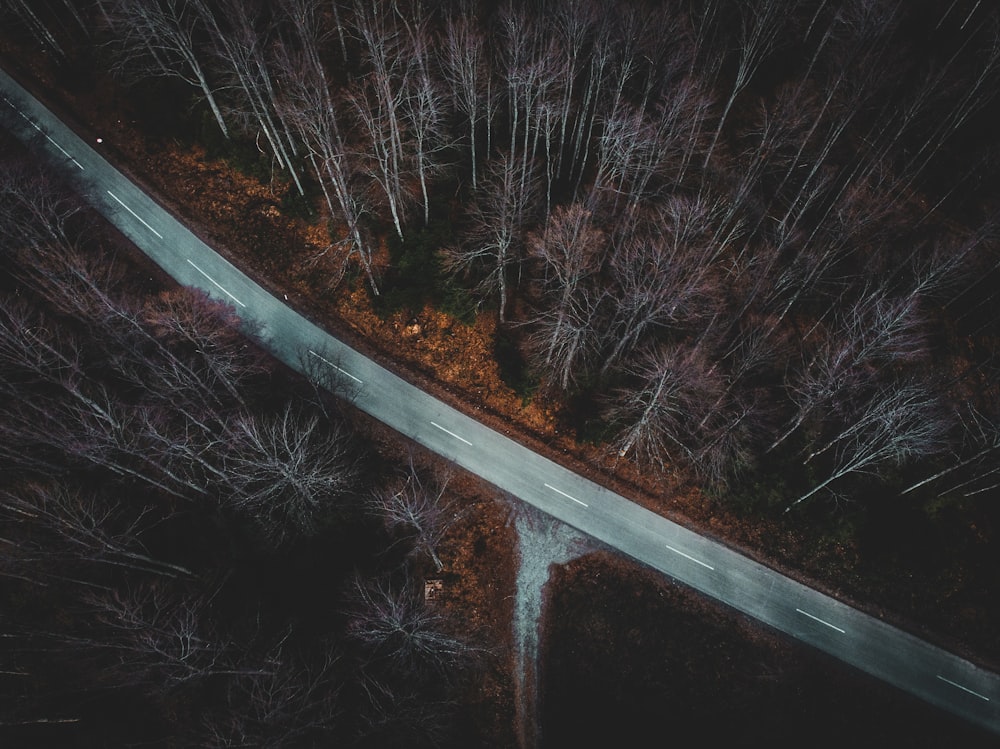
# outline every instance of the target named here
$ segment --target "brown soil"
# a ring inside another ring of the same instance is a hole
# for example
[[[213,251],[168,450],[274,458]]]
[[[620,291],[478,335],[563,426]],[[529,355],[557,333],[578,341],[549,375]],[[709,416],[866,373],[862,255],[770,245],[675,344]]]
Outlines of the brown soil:
[[[441,603],[452,622],[460,623],[463,636],[470,637],[482,648],[480,677],[467,695],[460,714],[470,733],[479,737],[481,746],[514,746],[514,690],[511,655],[511,623],[514,589],[514,530],[508,523],[509,506],[500,498],[490,498],[490,490],[475,478],[463,473],[453,478],[450,486],[458,497],[462,515],[440,547],[439,554],[444,565]]]
[[[429,604],[440,609],[442,616],[455,627],[459,636],[470,641],[479,651],[459,713],[461,735],[471,742],[470,746],[495,747],[514,746],[514,694],[511,625],[515,585],[515,531],[510,521],[510,506],[490,487],[471,474],[458,470],[437,456],[422,449],[366,415],[354,412],[356,425],[373,439],[380,453],[386,456],[411,454],[417,466],[437,476],[448,476],[448,490],[444,499],[450,503],[456,518],[437,549],[443,568],[440,573],[428,564],[424,577],[442,581],[441,589]]]

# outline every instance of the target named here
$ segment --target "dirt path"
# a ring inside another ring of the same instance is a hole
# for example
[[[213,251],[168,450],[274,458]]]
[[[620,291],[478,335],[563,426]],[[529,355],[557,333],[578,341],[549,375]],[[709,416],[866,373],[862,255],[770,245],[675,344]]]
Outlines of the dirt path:
[[[570,527],[542,514],[528,505],[519,503],[515,511],[515,527],[517,532],[519,562],[516,580],[514,618],[516,730],[520,749],[535,749],[540,743],[540,733],[538,721],[538,648],[545,598],[544,594],[552,565],[563,564],[593,550],[593,542],[587,537]]]

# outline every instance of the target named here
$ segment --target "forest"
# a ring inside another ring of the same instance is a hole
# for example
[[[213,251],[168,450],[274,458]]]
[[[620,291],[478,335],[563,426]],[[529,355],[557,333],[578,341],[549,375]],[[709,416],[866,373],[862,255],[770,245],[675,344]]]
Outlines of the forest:
[[[552,402],[579,442],[665,482],[682,473],[737,513],[835,528],[844,516],[879,515],[874,543],[890,545],[921,523],[957,522],[966,537],[993,539],[1000,478],[998,311],[1000,13],[979,0],[450,0],[0,0],[0,22],[34,43],[69,80],[107,70],[148,110],[144,128],[166,138],[184,137],[281,190],[281,212],[323,227],[325,243],[301,248],[291,262],[313,270],[324,293],[363,286],[374,310],[417,310],[427,302],[462,321],[489,314],[497,320],[502,373],[520,396]],[[106,672],[111,682],[139,685],[160,714],[191,704],[198,689],[218,690],[230,708],[189,727],[219,736],[264,729],[245,718],[269,710],[312,712],[322,699],[352,716],[341,723],[306,722],[317,735],[380,736],[389,701],[414,705],[407,717],[429,730],[445,697],[417,700],[414,685],[476,651],[416,604],[413,559],[433,565],[433,547],[411,514],[395,527],[389,502],[439,496],[432,477],[394,471],[363,447],[333,401],[238,343],[245,332],[226,308],[185,291],[143,293],[96,256],[111,250],[66,192],[13,162],[5,165],[4,225],[3,523],[62,550],[40,566],[9,542],[5,582],[18,606],[37,607],[44,586],[66,586],[70,606],[91,613],[94,631],[78,632],[57,612],[45,612],[47,634],[23,648],[42,664],[57,647],[108,665],[128,646],[128,618],[195,627],[191,657],[145,641],[146,673],[170,673],[177,687],[158,694],[145,675]],[[258,632],[228,630],[253,604],[229,592],[265,556],[289,576],[329,533],[342,575],[328,614],[348,636],[335,654],[301,653],[289,621],[262,622]],[[431,652],[386,656],[370,614],[403,604],[427,634]],[[331,663],[313,682],[280,685],[278,663]],[[407,537],[408,563],[396,558],[395,533]],[[973,561],[995,565],[992,547]]]
[[[363,278],[376,304],[407,304],[424,294],[442,305],[497,315],[517,346],[521,387],[559,400],[577,419],[578,435],[654,471],[690,470],[734,501],[787,511],[805,502],[835,503],[883,490],[939,499],[991,496],[997,485],[1000,412],[995,388],[996,142],[990,123],[997,112],[1000,36],[997,13],[979,3],[795,0],[603,3],[584,1],[476,3],[158,0],[8,2],[5,11],[53,55],[69,57],[81,46],[134,86],[162,79],[202,104],[217,139],[251,139],[289,183],[288,199],[330,216],[331,286]]]
[[[467,626],[461,627],[425,602],[423,578],[441,566],[435,548],[455,515],[446,492],[448,477],[411,460],[401,469],[377,452],[320,379],[295,376],[262,353],[232,309],[187,288],[163,288],[118,251],[119,240],[52,174],[30,161],[5,137],[0,143],[0,421],[0,696],[0,725],[6,746],[160,745],[209,747],[326,745],[341,742],[357,746],[432,746],[472,740],[459,730],[454,710],[487,651]]]

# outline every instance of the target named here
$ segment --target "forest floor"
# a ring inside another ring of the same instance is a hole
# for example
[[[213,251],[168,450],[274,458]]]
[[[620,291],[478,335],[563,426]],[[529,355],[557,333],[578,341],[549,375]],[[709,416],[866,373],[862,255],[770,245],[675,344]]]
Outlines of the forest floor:
[[[276,295],[286,295],[295,308],[362,351],[400,371],[414,383],[538,451],[668,517],[727,544],[772,567],[825,590],[943,646],[994,668],[1000,665],[1000,634],[996,575],[977,571],[982,559],[948,558],[936,570],[915,570],[907,556],[870,555],[858,536],[777,518],[740,514],[702,491],[681,473],[667,479],[646,476],[602,447],[576,442],[569,415],[541,396],[526,402],[502,381],[495,354],[497,324],[494,314],[482,313],[468,326],[430,307],[379,316],[362,282],[331,287],[330,279],[339,277],[324,221],[293,220],[282,213],[281,203],[287,187],[279,177],[262,181],[239,172],[223,161],[207,159],[202,148],[170,138],[150,138],[143,134],[151,123],[109,79],[67,81],[53,76],[42,59],[26,68],[24,61],[35,59],[24,50],[0,44],[0,54],[17,62],[10,67],[93,144],[101,136],[101,149],[125,172],[150,188],[161,202],[210,243]],[[513,530],[498,518],[506,512],[482,485],[476,495],[486,518],[456,538],[452,572],[471,585],[454,588],[454,596],[472,607],[498,605],[510,615],[510,605],[497,590],[513,591],[513,568],[504,569],[492,589],[472,591],[471,583],[482,584],[494,571],[493,552],[506,559],[514,547]],[[991,528],[974,529],[988,546],[987,558],[996,557]]]
[[[512,624],[514,612],[517,540],[509,502],[475,476],[456,469],[436,455],[415,447],[405,439],[365,415],[358,414],[359,427],[374,438],[379,452],[385,456],[413,454],[416,461],[438,476],[449,475],[446,498],[457,516],[437,549],[443,567],[441,571],[428,570],[425,579],[441,580],[441,589],[428,604],[440,608],[442,617],[455,628],[458,636],[471,642],[480,651],[470,688],[463,691],[463,701],[457,712],[461,724],[457,732],[470,742],[469,746],[498,747],[515,746],[516,684]]]

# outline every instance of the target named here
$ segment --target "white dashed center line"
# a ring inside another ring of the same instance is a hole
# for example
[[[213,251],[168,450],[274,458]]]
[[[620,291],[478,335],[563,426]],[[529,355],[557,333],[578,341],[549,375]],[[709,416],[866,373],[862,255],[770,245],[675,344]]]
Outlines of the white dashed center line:
[[[955,682],[940,675],[937,675],[937,678],[942,681],[974,696],[985,701],[989,702],[990,698],[983,695]]]
[[[451,436],[472,447],[472,443],[467,440],[433,421],[430,421],[431,425]]]
[[[547,483],[545,483],[544,486],[549,489],[585,507],[590,507],[586,503],[574,497]]]
[[[666,548],[679,555],[685,558],[710,570],[714,571],[714,567],[706,563],[691,556],[686,553],[667,544],[665,544]]]
[[[799,613],[840,633],[845,635],[846,631],[818,617],[800,609],[796,608],[795,610]]]
[[[228,296],[235,302],[246,309],[246,305],[242,302],[222,286],[198,266],[194,262],[187,258],[187,262],[220,290]]]
[[[163,240],[163,236],[151,226],[132,209],[113,193],[107,189],[107,193],[147,228],[159,238]]]
[[[308,353],[326,364],[345,376],[355,381],[359,384],[363,384],[362,380],[353,375],[332,362],[329,361],[319,354],[309,349]]]
[[[46,137],[51,143],[77,166],[82,170],[84,170],[83,166],[55,140],[41,129],[37,124],[18,108],[8,99],[4,95],[3,100],[23,118],[27,122],[35,129]]]
[[[69,159],[78,167],[82,170],[85,168],[67,151],[56,141],[50,136],[46,133],[43,133],[50,143],[53,145]]]

